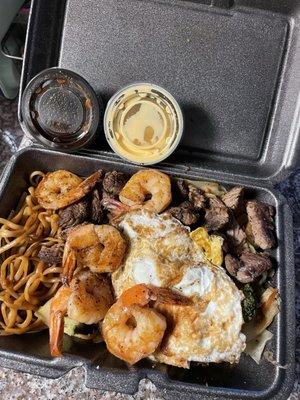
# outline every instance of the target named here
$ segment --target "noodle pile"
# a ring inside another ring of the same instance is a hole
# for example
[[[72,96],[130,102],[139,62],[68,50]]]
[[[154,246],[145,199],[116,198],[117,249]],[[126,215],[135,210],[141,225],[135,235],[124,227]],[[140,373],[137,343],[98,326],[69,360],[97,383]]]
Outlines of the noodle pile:
[[[0,218],[0,260],[1,264],[0,281],[0,305],[1,309],[0,322],[0,335],[19,334],[27,332],[38,331],[44,328],[42,321],[37,318],[34,313],[39,307],[55,294],[60,284],[61,265],[55,265],[48,266],[37,257],[42,246],[49,246],[63,241],[59,238],[58,214],[51,210],[46,210],[39,205],[35,197],[35,187],[44,174],[39,171],[34,171],[30,177],[31,186],[21,197],[19,205],[8,219]]]

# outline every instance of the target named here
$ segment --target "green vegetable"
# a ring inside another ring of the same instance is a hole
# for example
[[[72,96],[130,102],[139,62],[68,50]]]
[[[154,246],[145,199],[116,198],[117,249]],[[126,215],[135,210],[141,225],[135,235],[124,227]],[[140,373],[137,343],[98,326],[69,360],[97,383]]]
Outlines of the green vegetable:
[[[243,301],[242,302],[242,307],[243,317],[245,322],[248,322],[252,320],[256,314],[259,305],[259,301],[258,297],[253,288],[250,284],[246,284],[242,289],[245,297]]]
[[[51,298],[49,301],[42,306],[36,311],[35,315],[45,323],[45,325],[49,326],[50,314]],[[70,336],[74,336],[75,334],[76,328],[81,324],[65,316],[64,321],[64,333]]]
[[[97,325],[88,325],[82,324],[68,317],[64,317],[64,333],[70,336],[78,337],[78,338],[86,340],[92,339],[95,341],[100,341],[100,334],[99,329]],[[49,326],[50,314],[51,299],[38,309],[35,313],[36,316],[43,321],[45,325]]]

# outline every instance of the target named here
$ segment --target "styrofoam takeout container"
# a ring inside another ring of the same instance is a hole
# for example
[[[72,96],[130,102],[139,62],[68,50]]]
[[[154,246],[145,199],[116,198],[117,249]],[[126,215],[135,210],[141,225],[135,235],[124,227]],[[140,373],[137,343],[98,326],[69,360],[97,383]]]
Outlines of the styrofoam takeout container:
[[[89,387],[134,394],[141,379],[148,376],[162,391],[165,399],[287,399],[292,388],[294,379],[294,273],[291,214],[284,199],[273,190],[273,185],[286,176],[299,160],[299,120],[300,6],[298,0],[234,0],[144,0],[102,0],[100,8],[98,0],[33,0],[21,86],[22,90],[31,78],[41,70],[57,65],[81,74],[106,101],[121,88],[135,81],[155,82],[172,93],[182,108],[185,119],[185,130],[181,143],[166,163],[157,166],[177,177],[217,180],[226,185],[244,185],[249,195],[276,206],[276,225],[279,246],[271,254],[278,268],[274,281],[282,299],[280,313],[270,328],[274,335],[268,346],[276,361],[273,365],[264,358],[259,365],[243,355],[239,365],[192,365],[190,371],[156,364],[144,360],[132,368],[109,354],[104,345],[80,343],[66,338],[65,345],[66,357],[53,360],[49,355],[47,331],[32,335],[0,337],[0,365],[49,377],[59,377],[78,364],[86,367],[86,383]],[[0,215],[7,215],[17,202],[18,196],[27,184],[27,176],[32,169],[49,170],[64,168],[85,176],[97,168],[116,169],[133,172],[139,167],[128,164],[109,150],[103,132],[99,132],[99,140],[79,155],[59,153],[37,147],[24,149],[13,157],[2,179],[0,190]]]

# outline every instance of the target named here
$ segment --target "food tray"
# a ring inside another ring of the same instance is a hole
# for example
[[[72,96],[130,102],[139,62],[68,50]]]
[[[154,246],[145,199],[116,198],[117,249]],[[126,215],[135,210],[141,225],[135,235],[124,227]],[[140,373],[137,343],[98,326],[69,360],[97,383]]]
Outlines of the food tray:
[[[18,336],[0,337],[0,364],[15,369],[53,378],[61,376],[75,366],[84,365],[86,370],[86,385],[89,387],[126,393],[133,393],[137,390],[140,379],[148,376],[164,393],[164,399],[192,399],[199,398],[203,400],[220,398],[237,399],[286,399],[292,388],[294,376],[294,282],[291,214],[282,196],[270,188],[258,186],[254,180],[232,178],[227,180],[222,179],[222,173],[210,172],[209,177],[205,171],[198,168],[188,171],[181,167],[165,163],[159,167],[173,176],[198,180],[202,178],[217,180],[228,186],[235,184],[247,186],[247,198],[255,197],[276,206],[276,223],[279,247],[271,252],[278,267],[274,282],[279,290],[282,301],[280,313],[271,327],[274,336],[268,347],[274,354],[275,359],[283,368],[279,368],[263,359],[259,366],[243,355],[239,364],[232,366],[225,364],[201,366],[195,364],[188,370],[161,365],[156,365],[149,361],[143,361],[131,368],[107,352],[104,344],[88,344],[76,341],[66,336],[64,349],[66,353],[62,359],[51,359],[48,347],[48,331]],[[64,168],[80,175],[87,175],[99,168],[110,170],[115,169],[131,173],[137,170],[138,166],[130,166],[116,157],[103,154],[98,156],[70,155],[34,147],[29,147],[22,150],[12,158],[3,175],[0,188],[0,215],[6,215],[16,206],[18,198],[28,185],[28,175],[34,170],[48,171]]]
[[[271,253],[279,268],[273,282],[279,289],[282,300],[281,311],[272,326],[274,337],[268,346],[283,369],[263,360],[259,366],[243,355],[239,365],[231,366],[226,364],[203,366],[194,365],[189,371],[143,361],[134,367],[130,367],[108,354],[103,345],[81,344],[68,338],[66,345],[68,356],[58,360],[49,357],[47,332],[19,337],[0,338],[0,364],[49,377],[58,377],[77,365],[85,365],[87,386],[100,389],[128,393],[136,392],[140,378],[148,377],[162,390],[165,399],[287,399],[294,379],[294,274],[291,215],[283,198],[272,189],[274,183],[284,178],[296,164],[299,151],[299,139],[300,37],[299,33],[300,5],[298,0],[164,0],[51,0],[33,0],[29,25],[21,85],[21,93],[31,78],[43,69],[57,65],[71,69],[85,77],[105,101],[120,87],[136,81],[150,81],[164,87],[172,93],[183,107],[186,129],[181,145],[168,162],[157,166],[173,175],[193,179],[205,178],[216,180],[229,185],[238,184],[246,186],[249,194],[275,205],[277,211],[276,222],[279,247]],[[17,189],[21,192],[26,185],[26,176],[34,169],[54,169],[63,168],[85,175],[100,167],[134,172],[138,168],[130,166],[109,151],[103,132],[99,129],[98,139],[79,155],[68,155],[42,149],[37,146],[23,150],[13,158],[5,173],[0,190],[0,213],[5,214],[17,203]]]

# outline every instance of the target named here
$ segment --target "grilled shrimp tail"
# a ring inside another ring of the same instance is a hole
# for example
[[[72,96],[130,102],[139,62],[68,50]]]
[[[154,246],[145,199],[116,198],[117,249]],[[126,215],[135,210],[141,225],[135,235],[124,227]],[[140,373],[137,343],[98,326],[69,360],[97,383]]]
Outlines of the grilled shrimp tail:
[[[62,282],[65,284],[69,284],[71,281],[75,271],[77,265],[76,262],[75,252],[70,249],[69,248],[67,244],[66,243],[63,258],[63,269],[61,277],[62,277]]]
[[[61,351],[63,339],[64,329],[64,317],[67,312],[67,305],[68,301],[71,291],[69,287],[63,286],[58,290],[51,303],[50,312],[49,337],[50,336],[49,340],[50,352],[53,357],[58,357],[62,355]]]
[[[50,351],[52,356],[54,357],[58,357],[62,355],[61,349],[62,347],[63,338],[64,330],[64,317],[62,312],[58,312],[51,317],[50,328],[49,333],[50,331]]]

